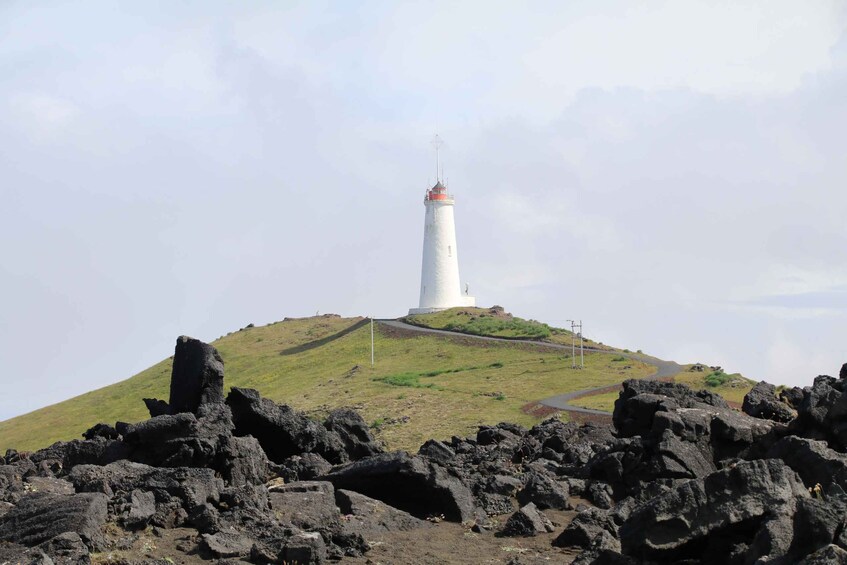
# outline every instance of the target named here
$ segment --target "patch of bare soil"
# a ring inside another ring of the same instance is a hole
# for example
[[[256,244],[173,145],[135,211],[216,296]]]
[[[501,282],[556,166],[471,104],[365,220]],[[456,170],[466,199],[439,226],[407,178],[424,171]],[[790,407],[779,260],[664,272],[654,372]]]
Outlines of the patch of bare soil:
[[[544,512],[556,525],[554,532],[533,537],[496,537],[494,531],[475,533],[467,526],[455,523],[441,522],[432,528],[401,532],[386,533],[369,541],[372,548],[364,557],[343,559],[341,563],[376,565],[414,564],[419,565],[463,564],[501,564],[526,565],[571,563],[579,553],[578,551],[553,547],[551,543],[577,513],[573,511],[556,511],[548,510]],[[509,515],[499,516],[500,524],[497,529],[504,524]]]
[[[119,528],[106,525],[105,530],[107,544],[111,549],[91,555],[92,565],[116,565],[143,560],[153,560],[176,565],[208,565],[211,556],[198,553],[198,530],[186,528],[177,528],[169,529],[152,527],[130,534]]]
[[[610,425],[612,422],[612,415],[587,413],[572,411],[566,411],[571,422],[574,422],[578,424],[591,423],[606,425]]]
[[[476,533],[467,525],[443,521],[430,528],[382,533],[368,540],[371,548],[363,557],[345,558],[335,563],[375,565],[507,564],[514,565],[569,564],[578,556],[579,550],[552,547],[551,543],[575,516],[575,511],[547,510],[543,512],[556,526],[554,532],[531,537],[498,537],[494,534],[506,521],[508,514],[497,516],[493,530]],[[196,530],[184,528],[165,529],[152,527],[130,534],[118,528],[107,525],[105,531],[110,550],[91,555],[92,565],[126,565],[144,560],[157,561],[163,565],[207,565],[217,559],[198,550],[200,536]],[[572,498],[571,504],[587,503],[582,498]],[[231,563],[247,563],[246,559],[230,558]]]
[[[542,418],[549,416],[559,411],[558,409],[535,402],[531,402],[521,406],[521,411],[526,414]]]

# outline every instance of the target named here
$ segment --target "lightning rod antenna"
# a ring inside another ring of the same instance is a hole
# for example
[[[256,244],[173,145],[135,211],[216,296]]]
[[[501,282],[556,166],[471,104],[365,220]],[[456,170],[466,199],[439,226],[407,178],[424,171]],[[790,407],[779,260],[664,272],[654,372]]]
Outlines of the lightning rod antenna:
[[[441,180],[440,173],[440,148],[443,142],[438,134],[436,134],[433,139],[432,143],[435,148],[436,154],[436,182],[439,182]]]

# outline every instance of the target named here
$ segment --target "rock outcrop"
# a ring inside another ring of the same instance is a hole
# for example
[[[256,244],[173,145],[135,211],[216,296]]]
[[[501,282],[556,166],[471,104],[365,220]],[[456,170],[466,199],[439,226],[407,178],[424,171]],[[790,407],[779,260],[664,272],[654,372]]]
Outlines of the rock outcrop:
[[[508,423],[480,427],[473,437],[426,441],[417,453],[386,452],[356,411],[337,408],[321,423],[248,389],[234,388],[224,396],[222,359],[213,346],[182,336],[176,346],[169,401],[145,399],[152,418],[138,423],[95,424],[78,440],[60,442],[29,455],[10,450],[0,461],[0,561],[88,565],[91,553],[130,547],[142,534],[184,527],[192,531],[179,550],[208,559],[254,562],[320,563],[368,553],[374,538],[390,533],[429,535],[441,520],[461,522],[476,535],[535,537],[550,535],[553,547],[581,553],[574,563],[645,565],[667,563],[738,565],[753,563],[847,563],[847,364],[838,377],[818,376],[811,387],[777,390],[761,382],[746,396],[741,413],[714,394],[670,382],[625,381],[613,414],[613,427],[546,420],[529,429]],[[578,502],[576,514],[562,526],[554,526],[547,514],[563,516]]]
[[[49,541],[57,536],[71,532],[76,533],[89,550],[100,550],[103,545],[103,535],[100,527],[106,522],[108,498],[104,494],[93,493],[58,495],[35,493],[24,497],[8,512],[0,518],[0,540],[31,547]]]
[[[251,435],[259,441],[271,461],[281,463],[290,457],[304,453],[315,453],[334,464],[345,462],[349,460],[345,446],[338,434],[331,432],[318,423],[298,413],[286,405],[279,405],[263,397],[256,390],[233,387],[226,401],[232,411],[236,436]]]
[[[793,408],[783,401],[778,398],[776,392],[776,387],[763,381],[755,385],[751,391],[744,397],[742,411],[747,414],[754,417],[772,420],[785,423],[789,422],[795,418],[797,414]]]
[[[458,478],[439,465],[422,457],[411,456],[404,452],[392,452],[366,458],[334,470],[322,478],[339,488],[361,493],[407,512],[419,518],[442,516],[448,520],[463,522],[472,521],[477,517],[477,508],[473,497],[467,486]]]
[[[706,546],[712,543],[711,552],[727,551],[725,557],[728,561],[737,548],[733,545],[721,546],[718,542],[721,538],[731,538],[743,531],[751,533],[751,539],[766,540],[761,547],[748,548],[746,554],[751,560],[784,556],[793,541],[785,536],[774,536],[767,528],[778,527],[773,524],[793,515],[801,498],[808,498],[809,494],[796,474],[781,461],[771,459],[740,462],[727,469],[713,473],[704,478],[688,481],[640,506],[620,527],[620,537],[623,553],[647,560],[680,561],[699,557]]]
[[[201,406],[208,404],[221,404],[224,400],[224,363],[216,349],[212,346],[201,341],[187,336],[180,336],[177,340],[172,370],[169,402],[156,399],[143,399],[152,417],[169,414],[196,413]]]
[[[498,535],[506,537],[523,536],[534,536],[541,533],[554,531],[554,527],[551,521],[531,502],[530,502],[511,515]]]
[[[360,533],[346,530],[340,519],[332,521],[327,516],[340,517],[332,485],[327,482],[326,514],[311,522],[295,515],[275,512],[274,497],[280,508],[290,507],[308,483],[285,485],[289,492],[299,492],[293,500],[279,500],[284,493],[268,491],[267,481],[294,458],[302,463],[295,468],[301,475],[326,473],[332,469],[323,456],[338,464],[383,452],[358,414],[349,410],[334,411],[324,425],[261,397],[254,391],[235,389],[226,400],[223,392],[223,361],[213,346],[183,336],[177,340],[169,401],[145,399],[152,418],[138,423],[97,424],[85,432],[83,440],[61,442],[27,456],[10,450],[0,463],[0,538],[3,560],[48,563],[89,563],[89,552],[128,546],[136,534],[149,528],[196,528],[196,543],[184,549],[223,559],[237,558],[265,562],[316,563],[346,555],[359,555],[369,547]],[[370,518],[361,518],[360,525],[375,522]],[[299,506],[314,512],[318,505]],[[265,448],[275,455],[269,461]]]

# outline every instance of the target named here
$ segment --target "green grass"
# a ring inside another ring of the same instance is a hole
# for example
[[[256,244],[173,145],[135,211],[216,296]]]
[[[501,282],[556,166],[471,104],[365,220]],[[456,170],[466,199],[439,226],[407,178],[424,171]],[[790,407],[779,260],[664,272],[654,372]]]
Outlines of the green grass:
[[[494,313],[491,309],[471,307],[457,307],[434,313],[406,316],[405,321],[411,324],[434,329],[440,329],[475,335],[513,339],[530,339],[570,346],[575,343],[576,354],[579,355],[579,336],[575,340],[571,331],[551,326],[532,320],[527,320],[502,313]],[[583,336],[583,345],[588,348],[611,351],[616,349]]]
[[[674,377],[674,382],[685,384],[695,390],[706,390],[717,393],[732,404],[741,405],[744,397],[756,383],[737,373],[731,374],[725,373],[721,370],[707,372],[691,371],[692,365],[684,366],[684,370]],[[614,405],[614,401],[618,398],[619,390],[574,399],[571,403],[576,406],[612,412]]]
[[[515,319],[501,319],[490,317],[480,317],[470,320],[466,323],[450,323],[445,326],[445,330],[458,331],[474,335],[536,339],[543,339],[551,336],[551,332],[549,327],[538,322]]]
[[[547,325],[533,320],[526,320],[506,314],[496,314],[485,308],[459,307],[435,313],[427,314],[411,315],[406,318],[407,323],[435,329],[441,329],[474,335],[518,339],[548,339],[552,334],[551,328]]]
[[[572,405],[586,408],[611,412],[614,407],[614,403],[617,399],[619,395],[619,390],[578,398],[571,401]]]
[[[529,426],[540,420],[523,412],[521,407],[554,394],[617,383],[627,378],[647,377],[654,368],[632,360],[625,369],[607,354],[586,353],[584,370],[573,370],[559,352],[541,346],[504,342],[458,340],[430,335],[413,336],[377,324],[375,337],[376,366],[370,367],[370,331],[360,318],[315,317],[281,322],[234,332],[213,342],[225,361],[225,387],[235,386],[256,388],[265,396],[320,418],[335,407],[349,406],[359,411],[367,422],[381,422],[377,434],[391,448],[416,449],[427,439],[472,434],[478,425],[509,421]],[[31,450],[47,446],[54,441],[74,439],[96,422],[139,421],[149,417],[141,398],[148,397],[167,399],[172,359],[167,359],[124,381],[0,423],[0,452],[8,448]]]
[[[434,370],[419,373],[409,372],[393,375],[376,377],[372,380],[395,386],[419,388],[435,388],[434,383],[421,383],[419,378],[434,377],[447,374],[478,370],[483,367],[460,367],[454,368]],[[503,368],[503,363],[499,362],[495,362],[488,365],[486,368]]]
[[[737,373],[729,374],[719,371],[704,372],[690,371],[690,365],[686,370],[675,377],[675,381],[686,384],[695,389],[703,389],[720,394],[723,398],[731,403],[741,404],[745,395],[749,392],[756,383]]]
[[[421,383],[420,380],[421,375],[416,373],[404,373],[396,375],[392,375],[381,377],[374,377],[374,381],[382,382],[393,386],[419,388],[435,388],[434,383]]]

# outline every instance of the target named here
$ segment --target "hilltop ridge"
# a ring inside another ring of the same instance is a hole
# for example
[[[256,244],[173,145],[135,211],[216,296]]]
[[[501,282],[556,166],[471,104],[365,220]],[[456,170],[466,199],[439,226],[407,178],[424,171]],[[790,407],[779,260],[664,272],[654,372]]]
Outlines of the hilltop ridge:
[[[586,352],[584,370],[573,370],[567,354],[536,344],[493,342],[482,343],[470,337],[412,334],[375,323],[376,365],[370,366],[370,331],[368,318],[325,315],[303,318],[289,318],[262,326],[248,325],[211,342],[220,352],[226,367],[228,385],[255,388],[265,396],[319,416],[340,405],[358,408],[379,437],[391,447],[414,449],[427,438],[471,433],[478,425],[507,420],[530,426],[551,412],[532,410],[538,400],[552,395],[599,386],[613,386],[628,378],[640,378],[652,374],[650,365],[613,355]],[[0,448],[35,449],[56,441],[79,438],[93,420],[113,423],[119,419],[132,422],[148,417],[141,399],[166,397],[172,359],[167,358],[131,378],[0,423]],[[475,317],[483,319],[489,310],[461,308],[408,320],[418,324],[428,323],[434,327],[450,324],[455,331]],[[501,313],[499,317],[513,321],[512,333],[499,337],[530,338],[514,328],[548,328],[550,342],[570,344],[570,332]],[[587,347],[605,347],[597,343],[586,340]]]
[[[508,554],[518,547],[525,565],[559,562],[582,565],[675,563],[739,565],[752,562],[847,563],[843,533],[847,469],[844,400],[847,389],[847,363],[837,377],[817,376],[813,387],[783,389],[761,381],[744,398],[742,411],[735,410],[716,393],[652,379],[624,380],[610,422],[577,424],[550,417],[529,428],[509,422],[480,426],[471,437],[431,438],[416,451],[388,450],[357,411],[338,407],[319,419],[264,397],[255,389],[235,387],[225,390],[223,357],[214,346],[183,335],[177,339],[167,399],[145,398],[150,417],[136,423],[96,423],[79,438],[31,452],[8,451],[0,459],[0,560],[24,563],[125,563],[143,559],[187,565],[232,558],[260,565],[277,562],[316,565],[334,562],[516,563]],[[360,320],[342,337],[324,336],[318,349],[363,330]],[[475,344],[503,343],[489,337],[475,337]],[[467,367],[434,375],[460,373],[478,368]],[[387,377],[371,381],[395,387]]]

